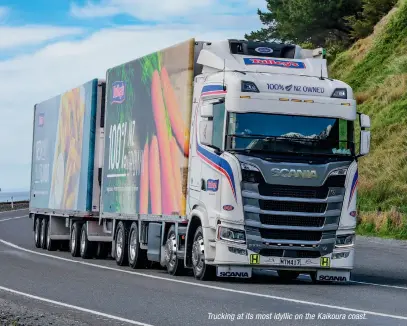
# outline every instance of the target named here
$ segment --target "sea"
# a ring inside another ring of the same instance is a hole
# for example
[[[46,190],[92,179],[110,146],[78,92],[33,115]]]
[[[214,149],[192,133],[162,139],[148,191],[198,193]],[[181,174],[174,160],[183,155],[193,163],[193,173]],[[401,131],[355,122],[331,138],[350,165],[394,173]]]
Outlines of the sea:
[[[24,201],[29,200],[30,196],[30,195],[29,191],[17,191],[13,192],[9,191],[10,192],[4,191],[0,191],[0,203],[4,202],[19,201]]]

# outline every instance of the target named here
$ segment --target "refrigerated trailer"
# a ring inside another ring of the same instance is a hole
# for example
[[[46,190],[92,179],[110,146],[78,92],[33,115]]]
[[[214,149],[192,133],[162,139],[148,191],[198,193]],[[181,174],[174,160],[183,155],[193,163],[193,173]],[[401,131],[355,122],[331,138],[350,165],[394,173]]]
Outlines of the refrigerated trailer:
[[[68,247],[72,255],[87,258],[111,256],[119,264],[144,269],[152,262],[159,262],[173,276],[192,269],[196,278],[202,280],[218,277],[250,278],[255,269],[277,270],[280,277],[293,280],[301,273],[309,273],[314,281],[349,281],[354,261],[358,159],[370,151],[370,118],[357,112],[352,87],[328,76],[324,49],[306,50],[296,45],[233,40],[203,42],[192,39],[108,70],[105,81],[97,79],[35,106],[30,214],[32,219],[36,246],[50,250]]]

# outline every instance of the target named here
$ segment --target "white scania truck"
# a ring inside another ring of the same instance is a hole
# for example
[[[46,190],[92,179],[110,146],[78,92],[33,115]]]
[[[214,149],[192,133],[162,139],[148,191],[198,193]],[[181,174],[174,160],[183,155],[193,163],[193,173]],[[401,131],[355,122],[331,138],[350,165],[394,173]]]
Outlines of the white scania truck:
[[[276,269],[280,277],[293,280],[301,273],[309,273],[314,281],[348,281],[353,267],[359,157],[368,154],[370,145],[370,117],[357,113],[351,86],[327,77],[327,66],[323,49],[307,50],[291,45],[234,40],[198,42],[193,39],[107,70],[106,81],[97,79],[35,106],[32,178],[30,210],[37,247],[52,250],[69,246],[72,255],[87,258],[112,256],[118,264],[144,269],[148,262],[159,262],[174,276],[191,267],[196,278],[202,280],[218,277],[251,277],[254,269]],[[355,134],[359,122],[361,133]]]

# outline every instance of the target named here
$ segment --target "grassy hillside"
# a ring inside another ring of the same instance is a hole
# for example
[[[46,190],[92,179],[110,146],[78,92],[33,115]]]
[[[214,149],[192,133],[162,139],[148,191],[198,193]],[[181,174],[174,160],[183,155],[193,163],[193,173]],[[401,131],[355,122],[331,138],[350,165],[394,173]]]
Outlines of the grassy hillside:
[[[360,219],[359,232],[407,239],[407,63],[407,0],[400,0],[396,6],[376,27],[374,33],[365,39],[358,41],[347,51],[339,55],[329,68],[331,76],[349,83],[354,89],[356,98],[359,104],[358,110],[371,116],[372,121],[371,136],[372,141],[370,154],[360,160],[359,201]]]

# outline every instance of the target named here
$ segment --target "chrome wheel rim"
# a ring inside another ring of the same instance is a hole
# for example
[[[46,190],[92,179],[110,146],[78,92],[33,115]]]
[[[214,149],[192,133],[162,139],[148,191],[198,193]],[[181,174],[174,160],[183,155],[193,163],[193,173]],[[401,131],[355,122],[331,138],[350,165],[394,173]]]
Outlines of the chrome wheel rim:
[[[137,241],[137,234],[134,229],[131,233],[130,240],[130,258],[133,263],[136,257]]]
[[[41,244],[45,243],[44,242],[44,234],[45,232],[44,221],[41,226],[41,236],[40,234]]]
[[[47,247],[49,247],[51,239],[50,238],[50,222],[48,223],[47,232],[47,240],[46,238],[47,242]]]
[[[118,258],[120,258],[122,256],[123,244],[123,233],[122,229],[119,229],[117,234],[116,245],[116,253]]]
[[[82,255],[84,254],[85,248],[85,232],[86,231],[82,230],[80,244],[80,250]]]
[[[197,273],[200,274],[203,269],[204,265],[204,250],[203,237],[200,235],[195,241],[193,245],[192,252],[192,258],[193,266],[194,266]]]
[[[35,236],[34,234],[35,238],[35,242],[38,243],[39,238],[38,240],[39,225],[39,219],[36,219],[35,226]]]
[[[167,240],[165,250],[165,258],[168,265],[173,269],[176,263],[176,243],[175,234],[172,233],[170,237]]]
[[[75,229],[72,230],[71,239],[71,252],[74,252],[76,244],[76,240]]]

